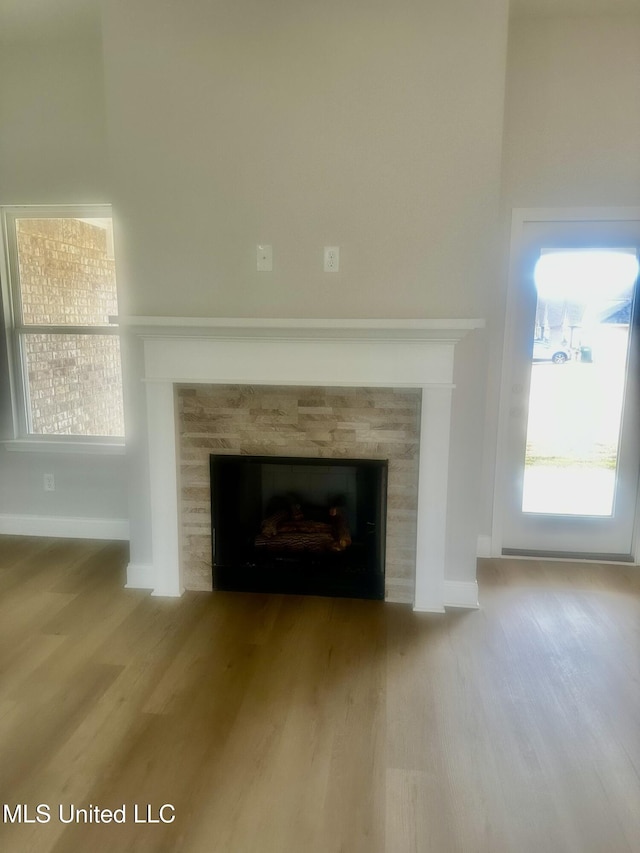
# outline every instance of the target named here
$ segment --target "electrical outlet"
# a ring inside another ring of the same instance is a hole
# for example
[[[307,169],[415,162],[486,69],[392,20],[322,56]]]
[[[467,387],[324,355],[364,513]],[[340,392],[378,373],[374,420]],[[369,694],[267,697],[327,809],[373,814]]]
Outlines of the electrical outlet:
[[[339,272],[339,247],[334,246],[332,247],[324,247],[324,272]]]
[[[55,479],[53,473],[44,473],[44,491],[55,491]]]

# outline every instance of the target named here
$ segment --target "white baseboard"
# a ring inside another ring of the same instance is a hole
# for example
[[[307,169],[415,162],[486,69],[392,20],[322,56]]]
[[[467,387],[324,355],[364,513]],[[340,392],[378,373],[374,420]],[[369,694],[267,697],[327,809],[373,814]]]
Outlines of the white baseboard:
[[[413,612],[420,613],[445,613],[445,609],[443,606],[439,606],[435,605],[431,606],[427,605],[423,606],[417,606],[414,604],[413,608]]]
[[[53,517],[29,515],[0,514],[0,534],[36,536],[63,538],[76,538],[118,540],[129,541],[129,519],[117,519],[74,517]]]
[[[478,600],[478,586],[476,581],[469,582],[449,581],[445,580],[444,585],[445,607],[471,609],[478,609],[479,605]]]
[[[492,556],[492,539],[491,535],[481,534],[477,536],[477,551],[476,556],[479,558],[488,558]]]
[[[184,589],[166,585],[164,586],[157,586],[157,580],[153,564],[141,564],[129,563],[127,567],[127,582],[124,588],[133,589],[152,590],[152,596],[163,597],[180,597],[184,594]]]
[[[127,579],[126,588],[151,590],[154,589],[155,583],[154,568],[152,564],[139,564],[129,563],[127,567]]]

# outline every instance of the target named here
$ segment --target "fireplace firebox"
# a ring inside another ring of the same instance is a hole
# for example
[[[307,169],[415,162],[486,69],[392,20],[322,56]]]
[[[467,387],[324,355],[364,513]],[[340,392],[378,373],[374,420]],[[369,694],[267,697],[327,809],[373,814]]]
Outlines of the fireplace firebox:
[[[366,459],[330,459],[233,455],[210,455],[214,589],[384,599],[387,461]]]

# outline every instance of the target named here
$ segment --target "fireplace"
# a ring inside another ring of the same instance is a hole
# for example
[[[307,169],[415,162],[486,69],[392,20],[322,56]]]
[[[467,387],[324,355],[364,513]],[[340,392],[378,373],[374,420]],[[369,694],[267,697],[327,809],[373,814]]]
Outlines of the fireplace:
[[[277,457],[234,455],[210,455],[213,546],[213,584],[216,589],[383,599],[387,479],[386,460]]]
[[[456,515],[457,505],[448,495],[450,439],[455,345],[466,334],[485,325],[481,319],[434,319],[430,320],[120,317],[130,343],[132,358],[144,357],[148,469],[139,472],[140,501],[133,504],[138,515],[132,525],[132,559],[127,570],[127,586],[153,590],[153,595],[181,596],[188,580],[189,566],[185,566],[185,546],[193,536],[199,539],[202,489],[209,489],[209,481],[196,483],[188,500],[198,504],[191,508],[186,529],[180,530],[180,470],[175,390],[181,385],[228,385],[256,387],[411,388],[421,392],[416,520],[411,549],[399,546],[398,559],[404,567],[402,575],[390,577],[389,545],[404,536],[406,524],[400,519],[387,529],[386,600],[412,602],[415,610],[442,612],[445,605],[477,607],[477,584],[446,578],[448,520]],[[211,440],[208,453],[222,447],[229,452],[262,452],[245,448],[231,449],[224,434]],[[210,561],[210,548],[193,553],[195,558]],[[403,513],[402,496],[393,495],[399,515]],[[470,556],[475,566],[475,542],[467,542]],[[270,435],[279,444],[279,433],[267,428]],[[325,439],[308,436],[316,446]],[[141,354],[133,337],[142,343]],[[459,564],[449,569],[464,572]]]

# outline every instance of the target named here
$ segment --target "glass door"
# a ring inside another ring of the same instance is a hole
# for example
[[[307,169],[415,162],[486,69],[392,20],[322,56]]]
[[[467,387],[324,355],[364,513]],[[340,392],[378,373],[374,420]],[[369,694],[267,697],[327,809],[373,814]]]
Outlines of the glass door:
[[[601,559],[630,560],[632,555],[640,453],[637,382],[637,289],[640,222],[525,223],[514,270],[509,335],[510,402],[503,474],[503,553],[593,557]]]

